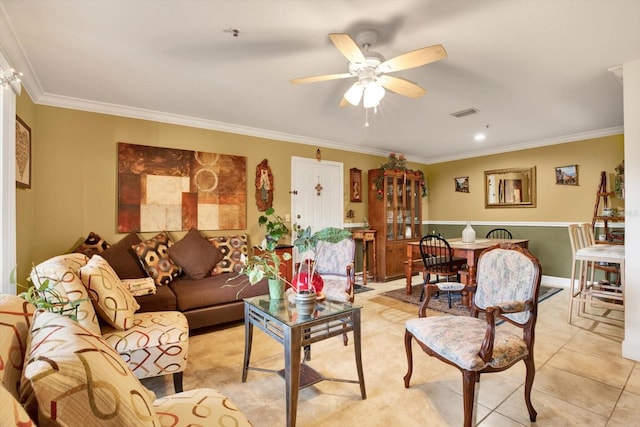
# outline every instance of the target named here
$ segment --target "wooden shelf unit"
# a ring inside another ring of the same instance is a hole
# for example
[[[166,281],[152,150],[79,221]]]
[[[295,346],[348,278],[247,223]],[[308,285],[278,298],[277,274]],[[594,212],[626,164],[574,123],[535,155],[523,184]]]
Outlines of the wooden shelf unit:
[[[368,170],[368,179],[369,223],[371,228],[376,230],[376,256],[375,281],[387,281],[405,276],[406,243],[412,241],[418,241],[422,235],[422,189],[420,184],[422,178],[420,174],[411,172],[376,169]]]
[[[624,222],[625,218],[624,216],[612,215],[603,215],[603,209],[610,207],[610,198],[615,196],[614,192],[607,191],[607,175],[606,171],[602,171],[601,174],[600,183],[597,191],[592,222],[592,227],[595,229],[597,221],[601,221],[603,225],[603,232],[607,238],[604,242],[596,238],[596,243],[619,244],[624,244],[624,236],[620,239],[615,237],[615,235],[611,232],[609,224],[611,222]]]

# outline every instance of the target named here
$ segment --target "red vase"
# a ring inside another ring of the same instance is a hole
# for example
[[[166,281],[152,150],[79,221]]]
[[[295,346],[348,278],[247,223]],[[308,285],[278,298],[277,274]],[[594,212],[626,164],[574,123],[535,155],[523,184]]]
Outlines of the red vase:
[[[297,292],[304,291],[309,291],[309,276],[308,272],[302,272],[296,275],[295,275],[292,282]],[[314,272],[312,281],[311,285],[313,289],[316,293],[320,293],[322,291],[324,284],[322,277],[318,274]]]

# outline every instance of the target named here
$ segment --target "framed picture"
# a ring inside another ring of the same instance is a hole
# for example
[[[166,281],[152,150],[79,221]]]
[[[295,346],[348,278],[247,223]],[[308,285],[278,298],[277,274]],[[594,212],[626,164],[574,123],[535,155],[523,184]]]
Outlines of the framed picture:
[[[362,174],[360,169],[354,168],[350,168],[350,202],[362,202]]]
[[[16,116],[16,139],[15,143],[16,155],[16,183],[17,187],[26,188],[31,188],[31,129],[23,120]]]
[[[556,184],[561,185],[579,185],[578,165],[568,165],[570,166],[556,167],[555,170],[555,174]]]
[[[469,177],[467,176],[465,177],[460,177],[454,178],[455,186],[455,191],[458,192],[469,193]]]

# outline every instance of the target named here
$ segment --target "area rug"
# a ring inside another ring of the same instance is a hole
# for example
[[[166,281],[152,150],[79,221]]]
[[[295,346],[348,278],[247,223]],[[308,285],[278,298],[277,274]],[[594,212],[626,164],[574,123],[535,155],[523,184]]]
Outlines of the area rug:
[[[429,303],[428,308],[439,311],[455,315],[469,315],[469,308],[461,304],[461,294],[457,292],[451,293],[452,307],[448,308],[448,300],[446,292],[441,292],[439,296],[433,296]],[[420,297],[423,286],[422,284],[412,285],[412,291],[411,295],[406,295],[406,290],[404,286],[400,288],[381,293],[380,295],[392,298],[416,305],[421,305]],[[538,301],[540,302],[554,295],[563,289],[541,285],[540,288]]]
[[[354,286],[354,293],[356,294],[373,290],[373,289],[362,285],[356,284]]]

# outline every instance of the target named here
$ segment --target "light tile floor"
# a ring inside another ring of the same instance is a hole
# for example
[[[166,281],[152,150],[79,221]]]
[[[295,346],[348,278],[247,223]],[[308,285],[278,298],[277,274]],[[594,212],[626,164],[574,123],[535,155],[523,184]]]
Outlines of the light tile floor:
[[[623,333],[621,312],[611,311],[606,322],[574,316],[573,324],[567,323],[568,289],[540,303],[535,346],[536,374],[531,397],[539,416],[535,425],[529,421],[523,396],[524,364],[519,364],[504,372],[484,375],[477,387],[475,413],[477,425],[484,427],[523,426],[640,426],[640,364],[621,357]],[[381,292],[404,285],[402,281],[369,284],[374,290],[356,295],[356,303],[362,305],[363,320],[362,343],[367,399],[361,400],[357,385],[325,381],[300,391],[297,426],[457,426],[462,425],[462,380],[458,370],[428,356],[414,345],[414,372],[409,390],[403,387],[403,378],[407,368],[403,339],[405,320],[417,316],[417,307],[378,295]],[[244,341],[244,328],[241,323],[226,328],[197,334],[191,337],[189,363],[185,376],[185,389],[204,387],[216,388],[231,398],[257,427],[285,426],[284,383],[279,376],[250,370],[246,384],[240,381]],[[356,379],[352,343],[344,348],[341,336],[314,344],[310,365],[329,376]],[[256,329],[252,354],[252,365],[278,370],[283,364],[282,346]],[[173,391],[170,377],[143,380],[144,384],[161,396]]]

